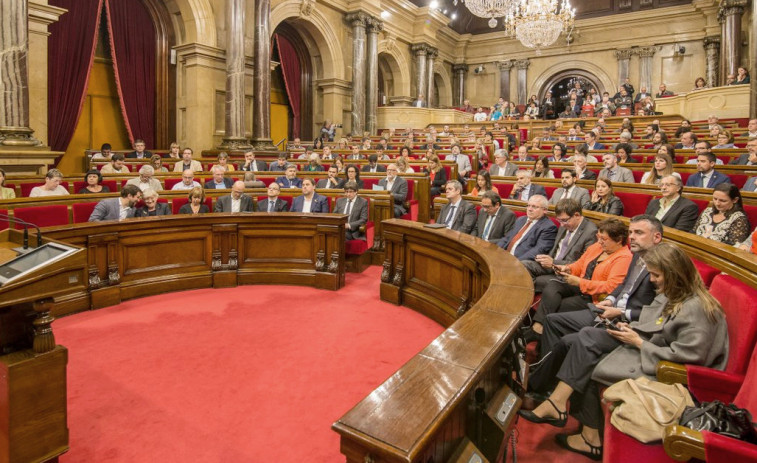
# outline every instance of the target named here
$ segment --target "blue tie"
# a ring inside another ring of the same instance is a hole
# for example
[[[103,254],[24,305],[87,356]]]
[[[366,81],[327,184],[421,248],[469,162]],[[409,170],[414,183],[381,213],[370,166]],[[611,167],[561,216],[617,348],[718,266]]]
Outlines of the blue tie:
[[[488,239],[488,236],[491,225],[494,222],[496,215],[494,216],[490,216],[487,218],[487,222],[483,231],[481,238],[485,240]]]
[[[450,210],[449,214],[446,220],[446,224],[448,228],[451,228],[454,216],[456,206],[452,206]]]

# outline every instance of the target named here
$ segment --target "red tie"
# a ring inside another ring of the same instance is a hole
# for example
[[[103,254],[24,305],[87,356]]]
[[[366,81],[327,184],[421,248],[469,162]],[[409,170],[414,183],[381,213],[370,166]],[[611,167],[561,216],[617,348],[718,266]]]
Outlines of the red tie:
[[[507,248],[507,251],[512,251],[516,244],[529,228],[532,222],[529,218],[524,226],[523,226],[513,238],[509,244]]]

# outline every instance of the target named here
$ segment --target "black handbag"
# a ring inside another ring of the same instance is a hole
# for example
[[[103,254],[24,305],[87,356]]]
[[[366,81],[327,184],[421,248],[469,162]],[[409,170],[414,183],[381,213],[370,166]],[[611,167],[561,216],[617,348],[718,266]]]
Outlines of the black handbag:
[[[704,402],[695,407],[686,407],[680,419],[680,424],[694,430],[701,431],[708,431],[757,444],[757,437],[751,415],[748,410],[739,408],[732,404],[727,405],[717,400],[712,402]]]

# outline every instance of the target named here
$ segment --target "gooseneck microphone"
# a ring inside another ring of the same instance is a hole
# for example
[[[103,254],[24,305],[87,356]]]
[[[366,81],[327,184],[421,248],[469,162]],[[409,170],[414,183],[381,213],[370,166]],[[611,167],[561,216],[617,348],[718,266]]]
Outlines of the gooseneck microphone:
[[[9,223],[9,224],[18,223],[24,226],[23,233],[23,247],[20,252],[26,252],[29,248],[29,227],[34,227],[37,232],[37,247],[42,247],[42,237],[40,229],[37,225],[16,217],[12,217],[6,214],[0,214],[0,220]]]

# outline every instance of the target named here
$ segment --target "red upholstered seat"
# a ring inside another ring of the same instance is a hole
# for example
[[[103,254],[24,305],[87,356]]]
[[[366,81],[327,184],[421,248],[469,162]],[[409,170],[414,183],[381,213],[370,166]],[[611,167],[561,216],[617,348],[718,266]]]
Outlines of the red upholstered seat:
[[[685,185],[690,175],[692,175],[692,173],[690,172],[679,172],[680,175],[682,180],[682,183]]]
[[[9,224],[6,218],[0,218],[0,230],[4,230],[8,228],[9,228]],[[5,209],[0,209],[0,217],[4,217],[8,215],[8,211]]]
[[[499,194],[501,198],[508,198],[511,192],[514,185],[512,184],[506,184],[498,183],[493,185],[498,191]]]
[[[702,261],[692,258],[692,261],[697,269],[703,281],[707,287],[710,287],[714,278],[721,273],[719,270]]]
[[[170,190],[177,184],[182,182],[182,178],[164,178],[164,182],[165,188],[166,190]]]
[[[21,192],[22,197],[29,197],[32,189],[37,186],[44,186],[44,182],[40,183],[20,183]],[[60,184],[64,188],[68,189],[69,183],[63,180]]]
[[[23,207],[14,209],[14,216],[25,221],[36,225],[42,227],[65,225],[69,223],[68,212],[68,207],[65,205],[47,205],[49,206],[27,207]],[[24,229],[23,225],[16,223],[15,226],[16,229]]]
[[[72,205],[73,223],[81,223],[88,222],[90,215],[91,217],[92,212],[97,204],[97,202],[85,202],[83,203],[77,203]]]
[[[623,203],[624,207],[623,215],[627,217],[632,217],[636,215],[643,214],[646,210],[647,206],[652,199],[652,195],[623,192],[615,192],[615,195],[619,197]]]
[[[753,205],[745,204],[743,207],[744,211],[748,218],[753,230],[757,224],[757,206]]]
[[[255,177],[259,180],[263,182],[266,186],[266,187],[268,186],[275,181],[275,178],[273,177],[265,177],[261,178]]]
[[[715,277],[710,288],[710,292],[721,304],[725,312],[728,324],[729,344],[729,359],[725,371],[731,373],[742,374],[746,371],[750,355],[757,340],[757,290],[728,275],[722,274]]]
[[[697,204],[699,211],[700,215],[704,209],[710,205],[711,201],[693,198],[688,198],[690,199],[696,204]]]
[[[632,175],[633,173],[634,180],[636,183],[640,183],[641,179],[643,176],[645,172],[640,170],[632,170]]]
[[[369,190],[373,189],[373,185],[378,185],[380,178],[363,178],[363,189],[367,189]]]
[[[547,194],[547,199],[551,198],[557,188],[558,187],[554,186],[544,185],[545,190]]]
[[[365,225],[366,240],[349,240],[345,242],[346,255],[359,255],[365,253],[369,249],[373,247],[375,234],[375,228],[373,222],[369,221]]]

